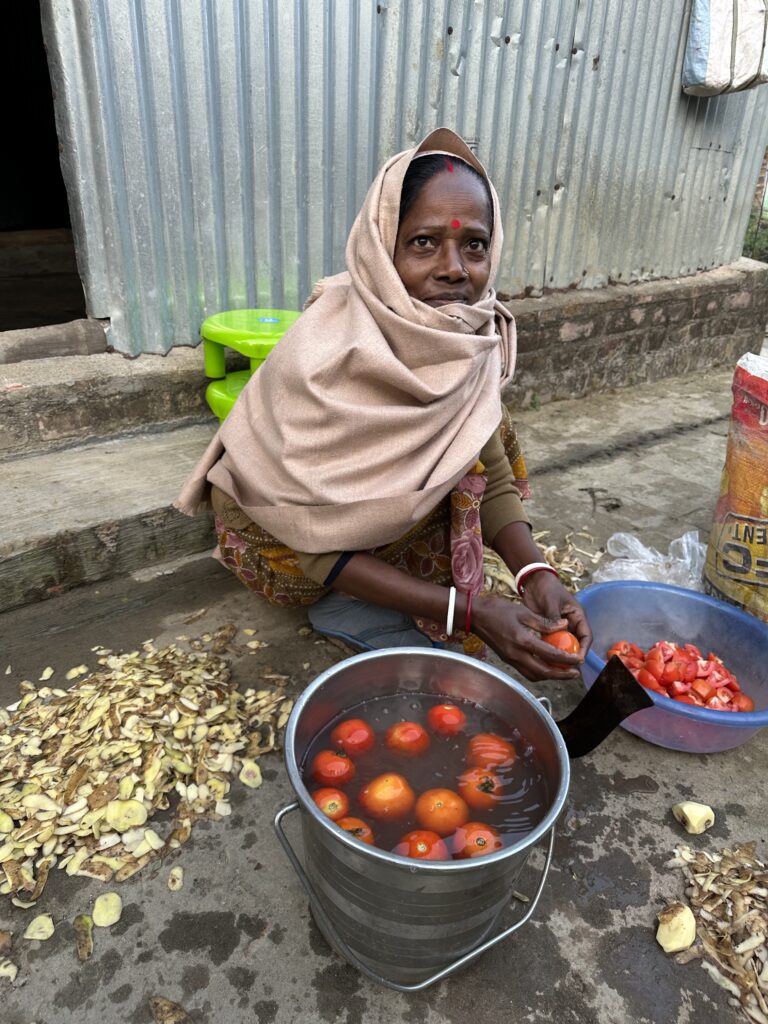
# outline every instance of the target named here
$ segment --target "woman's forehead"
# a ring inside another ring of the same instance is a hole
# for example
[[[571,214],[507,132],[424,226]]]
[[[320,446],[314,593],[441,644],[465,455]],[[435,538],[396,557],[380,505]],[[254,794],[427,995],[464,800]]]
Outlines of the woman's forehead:
[[[477,176],[466,170],[461,170],[461,165],[457,160],[453,165],[453,170],[446,169],[434,175],[424,184],[411,206],[405,219],[409,221],[423,219],[431,214],[443,217],[448,216],[449,220],[471,218],[481,220],[490,227],[492,216],[488,196],[483,183]]]

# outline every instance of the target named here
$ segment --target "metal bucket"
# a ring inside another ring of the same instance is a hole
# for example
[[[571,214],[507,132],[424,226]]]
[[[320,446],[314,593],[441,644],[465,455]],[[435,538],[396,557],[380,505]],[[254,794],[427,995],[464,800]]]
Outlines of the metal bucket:
[[[548,711],[518,683],[500,671],[459,654],[420,648],[400,648],[357,655],[324,672],[307,688],[295,706],[285,732],[285,756],[289,777],[299,800],[279,810],[274,822],[278,837],[309,896],[315,921],[332,947],[358,969],[377,982],[400,991],[418,991],[447,976],[517,930],[532,916],[548,874],[554,839],[554,827],[567,795],[570,773],[566,745]],[[516,844],[484,857],[463,861],[417,861],[359,843],[324,816],[311,798],[299,770],[311,741],[335,716],[361,701],[402,692],[423,692],[470,699],[517,727],[537,752],[546,780],[551,805],[540,823]],[[548,850],[538,884],[523,917],[499,932],[500,919],[533,846],[548,836]],[[305,862],[303,866],[282,826],[285,816],[300,808]]]

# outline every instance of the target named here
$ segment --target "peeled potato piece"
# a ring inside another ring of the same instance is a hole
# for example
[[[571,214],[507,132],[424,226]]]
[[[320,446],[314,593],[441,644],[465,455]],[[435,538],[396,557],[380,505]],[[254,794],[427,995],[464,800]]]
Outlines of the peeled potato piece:
[[[93,923],[96,927],[109,927],[119,921],[122,913],[122,900],[119,894],[113,892],[98,896],[95,901],[92,915]]]
[[[696,938],[696,925],[694,916],[689,906],[676,902],[659,912],[657,916],[659,924],[655,937],[666,953],[676,953],[688,948],[692,945]]]
[[[691,801],[684,801],[672,806],[672,812],[677,821],[682,824],[689,834],[701,834],[714,824],[715,818],[713,809],[707,805]]]
[[[30,922],[25,931],[23,936],[25,939],[42,941],[46,940],[52,936],[55,930],[52,918],[50,914],[41,914],[36,917]]]

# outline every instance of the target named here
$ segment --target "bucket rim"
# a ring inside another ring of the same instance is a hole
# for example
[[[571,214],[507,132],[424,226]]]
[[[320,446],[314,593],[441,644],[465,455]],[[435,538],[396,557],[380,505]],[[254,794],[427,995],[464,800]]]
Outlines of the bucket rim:
[[[554,720],[540,701],[519,682],[499,669],[456,652],[418,647],[398,647],[360,653],[339,662],[324,671],[311,682],[295,703],[286,727],[284,742],[284,758],[290,781],[302,811],[308,812],[321,827],[351,850],[368,855],[382,863],[400,865],[412,871],[434,874],[468,871],[481,865],[497,863],[530,849],[554,826],[562,811],[570,786],[570,763],[565,742]],[[402,655],[415,655],[464,663],[493,677],[516,692],[540,716],[554,743],[561,768],[561,780],[547,813],[532,831],[511,846],[484,856],[465,860],[429,861],[398,855],[372,845],[363,844],[353,838],[319,810],[302,778],[294,753],[297,724],[305,707],[326,681],[350,664]]]

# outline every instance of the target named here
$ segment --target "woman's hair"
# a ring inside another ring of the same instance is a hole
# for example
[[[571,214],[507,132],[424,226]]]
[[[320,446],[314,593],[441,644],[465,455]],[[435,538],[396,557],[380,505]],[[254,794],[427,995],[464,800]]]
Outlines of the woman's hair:
[[[488,202],[489,219],[491,228],[493,228],[493,203],[490,189],[487,179],[472,166],[459,158],[440,154],[429,154],[412,160],[405,175],[402,186],[399,215],[399,221],[401,222],[427,182],[438,173],[445,171],[452,171],[457,164],[482,183]]]

